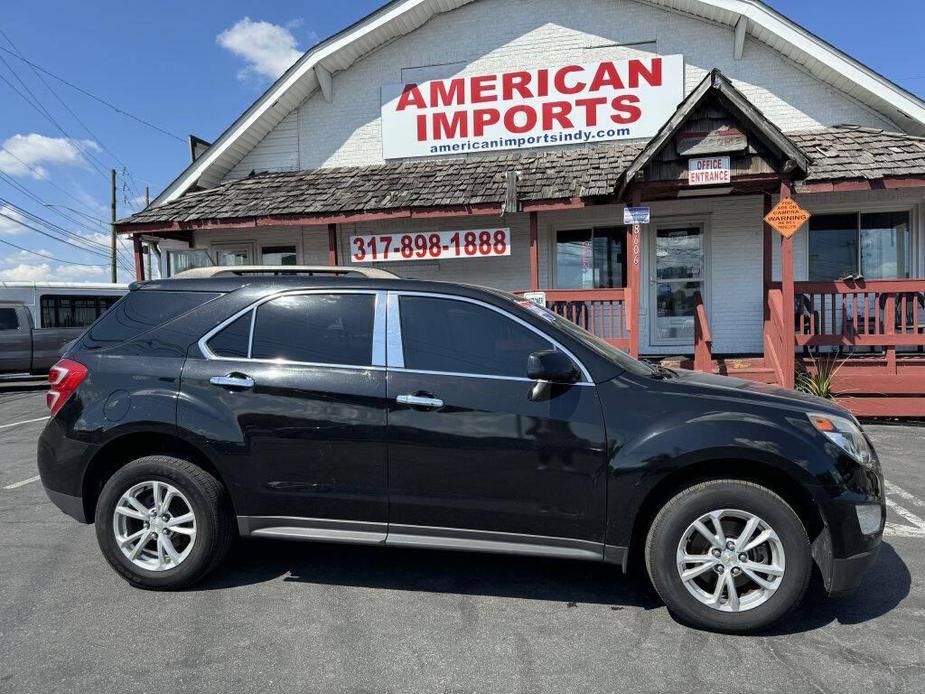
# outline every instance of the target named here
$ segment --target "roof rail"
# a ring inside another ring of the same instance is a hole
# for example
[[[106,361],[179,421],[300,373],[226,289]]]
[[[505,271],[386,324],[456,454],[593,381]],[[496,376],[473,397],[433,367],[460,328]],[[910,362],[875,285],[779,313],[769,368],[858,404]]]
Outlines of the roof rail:
[[[323,275],[346,276],[357,276],[369,278],[398,279],[398,275],[388,271],[376,268],[323,266],[270,266],[215,266],[195,268],[175,274],[171,278],[184,279],[209,278],[228,276],[242,276],[251,275],[256,276]]]

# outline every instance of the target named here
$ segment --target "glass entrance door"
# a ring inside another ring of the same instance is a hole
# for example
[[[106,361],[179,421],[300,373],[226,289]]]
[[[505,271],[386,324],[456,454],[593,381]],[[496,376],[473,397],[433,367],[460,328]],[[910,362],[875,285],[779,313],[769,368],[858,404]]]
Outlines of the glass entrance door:
[[[694,298],[697,291],[703,293],[704,281],[704,236],[702,226],[676,226],[656,227],[654,234],[652,268],[650,280],[651,293],[650,305],[656,309],[651,311],[651,344],[692,344],[694,339]]]

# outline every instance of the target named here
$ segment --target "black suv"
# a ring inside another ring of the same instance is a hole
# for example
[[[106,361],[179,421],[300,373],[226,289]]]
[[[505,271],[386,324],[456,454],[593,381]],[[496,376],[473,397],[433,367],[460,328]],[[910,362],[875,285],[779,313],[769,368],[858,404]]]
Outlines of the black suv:
[[[38,464],[48,496],[81,523],[95,520],[98,541],[109,563],[134,586],[157,589],[183,588],[202,578],[223,559],[236,535],[509,553],[645,566],[656,589],[674,615],[691,625],[739,633],[767,625],[800,603],[815,561],[830,594],[853,589],[876,556],[885,517],[883,480],[876,454],[855,418],[828,401],[742,380],[656,367],[635,360],[544,308],[502,292],[462,285],[397,279],[383,272],[339,272],[282,276],[205,272],[199,277],[139,283],[76,342],[50,374],[50,418],[39,442]]]

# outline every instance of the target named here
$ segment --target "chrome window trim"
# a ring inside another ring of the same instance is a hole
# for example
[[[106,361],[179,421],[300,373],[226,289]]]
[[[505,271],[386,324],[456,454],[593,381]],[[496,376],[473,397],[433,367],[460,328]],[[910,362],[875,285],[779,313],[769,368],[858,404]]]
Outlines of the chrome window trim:
[[[555,339],[546,333],[518,317],[498,307],[480,300],[448,294],[429,292],[393,290],[389,292],[390,340],[392,336],[392,320],[398,324],[397,334],[400,346],[401,340],[399,300],[403,296],[414,296],[458,301],[472,304],[489,309],[521,325],[550,343],[555,349],[564,353],[577,365],[582,375],[583,380],[572,384],[586,386],[594,384],[589,372],[583,363],[574,354]],[[392,349],[387,352],[388,359],[387,364],[389,368],[414,373],[458,376],[502,380],[523,381],[533,383],[533,378],[454,372],[444,372],[409,369],[405,368],[402,346],[400,365],[392,360]],[[394,307],[392,300],[395,296]]]
[[[452,372],[412,369],[388,366],[389,372],[395,372],[426,375],[486,379],[504,381],[520,382],[533,384],[540,382],[526,377],[518,377],[487,374],[477,374],[458,372]],[[575,386],[595,386],[593,382],[580,381],[566,385]]]
[[[399,295],[393,291],[389,291],[387,300],[388,306],[387,310],[386,355],[387,359],[386,364],[391,367],[398,368],[404,368],[404,360],[399,307],[398,299]]]
[[[281,291],[261,298],[233,314],[210,330],[198,340],[197,344],[205,359],[212,361],[226,361],[239,362],[243,361],[284,366],[305,366],[325,368],[369,370],[385,370],[385,361],[381,348],[378,354],[383,364],[341,364],[294,361],[295,360],[253,358],[253,342],[257,310],[261,305],[282,297],[293,296],[326,294],[330,295],[359,294],[374,296],[374,318],[372,340],[371,361],[375,362],[377,357],[377,337],[381,340],[385,328],[380,324],[385,314],[379,310],[380,303],[384,305],[386,292],[382,290],[356,289],[328,289],[302,289]],[[218,333],[248,312],[252,312],[247,357],[225,357],[217,355],[208,347],[208,342]]]
[[[385,367],[387,363],[386,330],[387,330],[387,296],[386,292],[376,292],[374,303],[374,320],[372,338],[372,347],[371,358],[373,366],[381,367]]]
[[[249,360],[252,354],[253,348],[254,333],[256,320],[256,307],[251,310],[251,316],[249,332],[248,338],[247,357]]]

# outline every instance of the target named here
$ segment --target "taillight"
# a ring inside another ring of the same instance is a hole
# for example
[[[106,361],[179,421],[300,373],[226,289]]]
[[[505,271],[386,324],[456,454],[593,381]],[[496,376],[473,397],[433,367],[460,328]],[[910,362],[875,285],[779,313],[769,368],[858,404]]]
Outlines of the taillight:
[[[69,359],[61,359],[49,371],[49,381],[50,387],[46,397],[46,403],[52,417],[59,411],[85,378],[89,370],[84,365]]]

